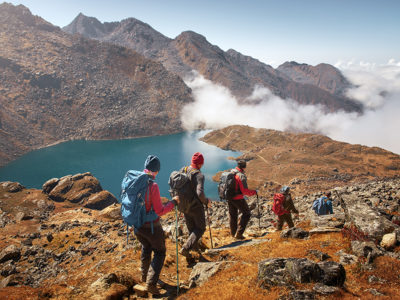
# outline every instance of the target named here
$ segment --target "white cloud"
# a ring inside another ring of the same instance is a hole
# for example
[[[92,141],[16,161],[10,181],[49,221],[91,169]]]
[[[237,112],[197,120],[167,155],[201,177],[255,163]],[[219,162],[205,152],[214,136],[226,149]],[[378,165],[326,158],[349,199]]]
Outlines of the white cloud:
[[[356,87],[348,91],[348,95],[364,104],[366,110],[364,114],[360,116],[354,113],[337,112],[325,114],[319,105],[301,105],[290,99],[282,99],[272,94],[270,90],[261,86],[256,86],[252,94],[248,99],[248,104],[240,104],[227,88],[217,85],[197,74],[184,81],[192,88],[195,102],[184,107],[182,117],[183,126],[189,130],[195,129],[200,126],[211,129],[216,129],[235,124],[247,125],[258,128],[264,128],[280,130],[291,130],[305,132],[321,133],[337,140],[344,141],[354,144],[362,144],[370,146],[377,146],[400,154],[400,140],[397,135],[400,128],[399,114],[400,116],[400,63],[392,60],[386,65],[382,66],[366,63],[342,63],[335,64]]]

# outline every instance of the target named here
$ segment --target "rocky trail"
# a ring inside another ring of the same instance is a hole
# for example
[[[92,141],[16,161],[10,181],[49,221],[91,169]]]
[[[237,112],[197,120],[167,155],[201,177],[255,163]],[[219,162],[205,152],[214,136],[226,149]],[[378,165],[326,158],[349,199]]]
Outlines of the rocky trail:
[[[400,264],[399,227],[400,181],[399,177],[340,187],[332,189],[335,215],[317,217],[310,209],[312,202],[321,192],[297,196],[293,202],[301,213],[295,228],[276,231],[274,227],[275,217],[271,211],[272,199],[261,195],[258,199],[248,199],[253,214],[243,241],[236,241],[229,234],[227,207],[225,203],[215,201],[210,209],[213,250],[208,228],[201,241],[198,251],[192,252],[196,263],[189,264],[183,256],[178,257],[180,292],[178,299],[258,299],[367,299],[377,296],[397,298],[400,285],[398,273]],[[140,286],[139,258],[140,254],[140,245],[132,233],[127,241],[126,228],[119,216],[119,205],[113,204],[88,208],[88,199],[92,199],[96,194],[105,194],[96,180],[89,172],[52,180],[44,184],[42,191],[27,189],[16,183],[4,182],[0,184],[1,217],[0,222],[0,299],[142,299],[150,297]],[[171,212],[161,220],[166,234],[167,255],[161,278],[161,298],[176,299],[177,284],[175,230],[175,213]],[[178,229],[178,243],[182,242],[187,232],[181,217]],[[88,184],[93,189],[88,193]]]

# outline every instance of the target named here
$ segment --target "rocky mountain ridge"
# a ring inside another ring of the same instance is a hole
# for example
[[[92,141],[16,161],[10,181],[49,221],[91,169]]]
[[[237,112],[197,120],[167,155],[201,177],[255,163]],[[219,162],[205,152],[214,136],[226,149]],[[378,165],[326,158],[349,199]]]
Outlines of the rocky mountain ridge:
[[[322,104],[329,111],[341,110],[362,112],[362,106],[358,103],[349,99],[343,94],[350,84],[337,69],[330,65],[324,64],[314,67],[305,65],[300,69],[292,63],[286,63],[276,69],[257,60],[231,49],[225,52],[218,47],[209,43],[205,37],[192,31],[185,31],[173,39],[168,38],[155,30],[148,25],[134,18],[125,19],[120,22],[100,23],[97,19],[79,14],[69,25],[63,28],[64,31],[74,34],[79,33],[86,37],[117,44],[133,49],[149,58],[159,61],[169,70],[184,78],[188,77],[191,70],[195,70],[207,79],[226,87],[242,102],[251,94],[256,86],[263,86],[268,88],[276,95],[284,99],[291,98],[302,104]]]
[[[190,90],[178,76],[169,72],[160,64],[126,48],[70,35],[37,16],[33,16],[26,7],[2,3],[0,7],[0,40],[2,45],[0,53],[0,165],[1,165],[28,151],[65,140],[82,139],[113,139],[166,134],[182,131],[180,113],[181,107],[193,100]]]

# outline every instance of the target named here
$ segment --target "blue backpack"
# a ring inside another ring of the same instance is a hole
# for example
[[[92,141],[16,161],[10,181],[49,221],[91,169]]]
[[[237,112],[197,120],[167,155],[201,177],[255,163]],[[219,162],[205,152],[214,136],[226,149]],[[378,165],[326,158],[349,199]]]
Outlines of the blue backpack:
[[[121,193],[119,201],[121,204],[121,214],[124,221],[128,226],[133,226],[136,230],[142,227],[145,222],[151,222],[157,219],[158,215],[154,212],[153,208],[148,212],[146,212],[145,197],[149,186],[153,181],[146,173],[139,171],[129,170],[123,178],[121,186]]]
[[[325,204],[325,199],[327,199],[324,195],[323,197],[316,199],[313,203],[312,208],[318,216],[319,215],[325,215],[327,210],[326,203]]]

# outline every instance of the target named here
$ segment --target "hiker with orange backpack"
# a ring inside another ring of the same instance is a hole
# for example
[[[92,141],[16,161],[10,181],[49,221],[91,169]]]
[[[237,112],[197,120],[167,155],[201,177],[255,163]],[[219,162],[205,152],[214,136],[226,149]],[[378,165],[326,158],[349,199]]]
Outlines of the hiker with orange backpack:
[[[162,204],[158,185],[154,180],[160,169],[160,161],[157,156],[149,155],[144,164],[144,172],[134,171],[129,171],[125,177],[123,183],[123,192],[126,194],[123,196],[121,213],[126,223],[130,223],[130,216],[134,219],[143,219],[138,223],[134,223],[138,220],[133,220],[131,225],[135,226],[135,234],[142,246],[141,257],[141,281],[145,283],[147,291],[155,295],[159,294],[157,284],[166,255],[166,251],[164,233],[159,217],[171,211],[179,202],[179,197],[175,197],[166,204]],[[135,185],[140,185],[141,177],[145,187],[139,193],[135,193],[133,189]],[[143,202],[139,203],[139,199],[144,200],[145,212],[140,216],[138,210],[143,206]],[[133,201],[129,205],[129,199]],[[153,259],[151,258],[153,252]]]
[[[273,206],[272,209],[278,217],[277,226],[277,230],[282,230],[283,224],[286,222],[289,228],[294,227],[294,223],[292,219],[291,212],[292,212],[298,215],[299,213],[295,207],[290,193],[290,187],[284,186],[280,189],[280,193],[276,193],[274,196]]]

